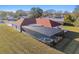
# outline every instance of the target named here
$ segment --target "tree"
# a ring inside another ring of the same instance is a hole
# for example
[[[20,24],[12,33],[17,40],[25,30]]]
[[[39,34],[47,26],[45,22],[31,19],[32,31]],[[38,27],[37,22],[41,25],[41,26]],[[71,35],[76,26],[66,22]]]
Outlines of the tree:
[[[79,27],[79,20],[76,20],[74,23],[75,26],[78,27]]]
[[[0,11],[0,15],[2,18],[2,20],[7,20],[7,12],[4,11]]]
[[[49,17],[53,17],[53,14],[57,13],[56,12],[56,10],[52,9],[48,9],[50,10],[47,10],[43,12],[43,16],[44,16],[47,17],[45,16]]]
[[[56,18],[62,18],[63,17],[63,13],[60,9],[60,11],[57,11],[54,16]]]
[[[22,10],[17,10],[15,14],[15,18],[19,17],[20,16],[27,16],[26,12]]]
[[[42,16],[43,12],[43,10],[37,7],[38,8],[34,7],[32,9],[31,7],[31,12],[30,13],[32,18],[37,18]]]
[[[77,19],[79,16],[79,6],[76,6],[74,10],[73,9],[73,13]]]
[[[7,12],[3,11],[1,11],[0,14],[0,16],[5,17],[7,14]]]
[[[64,19],[65,23],[71,23],[71,24],[75,21],[74,17],[70,14],[66,14],[65,16],[64,14]]]
[[[15,13],[11,12],[7,12],[7,15],[12,16],[14,17],[15,15]]]
[[[74,13],[79,13],[79,6],[76,6],[73,12]]]

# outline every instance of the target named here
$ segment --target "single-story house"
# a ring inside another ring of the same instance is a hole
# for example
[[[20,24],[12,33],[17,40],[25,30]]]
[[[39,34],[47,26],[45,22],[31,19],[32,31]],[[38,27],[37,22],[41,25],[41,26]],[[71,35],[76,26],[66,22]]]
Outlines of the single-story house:
[[[0,16],[0,20],[4,19],[2,18],[4,17]]]
[[[0,24],[6,23],[2,20],[0,20]]]
[[[12,16],[7,16],[8,21],[14,21],[16,19]]]
[[[58,14],[53,14],[53,18],[64,18],[64,15],[59,13],[60,14],[56,13]]]
[[[44,43],[48,44],[49,45],[54,45],[52,44],[57,43],[62,39],[63,39],[64,32],[62,32],[64,31],[59,28],[57,29],[58,28],[53,28],[45,27],[41,25],[36,24],[32,24],[27,26],[22,26],[24,32],[28,33],[34,37],[35,38]]]
[[[39,18],[35,18],[37,19],[33,18],[35,19],[31,18],[21,18],[15,22],[17,23],[12,25],[15,26],[18,30],[19,28],[21,32],[22,28],[20,27],[32,24],[37,24],[41,25],[45,27],[51,27],[49,28],[55,27],[61,25],[61,24],[57,22],[52,20],[53,19],[48,18],[44,18],[43,17]]]

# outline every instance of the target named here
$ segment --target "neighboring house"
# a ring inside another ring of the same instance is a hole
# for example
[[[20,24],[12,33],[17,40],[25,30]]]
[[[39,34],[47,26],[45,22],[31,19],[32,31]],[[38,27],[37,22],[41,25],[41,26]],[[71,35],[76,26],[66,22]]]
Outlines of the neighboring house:
[[[33,36],[40,41],[49,45],[56,43],[57,43],[62,39],[64,34],[63,31],[64,30],[62,30],[58,28],[59,29],[46,27],[36,24],[32,24],[27,26],[22,26],[24,32],[28,33]]]
[[[16,19],[12,16],[7,16],[8,21],[14,21]]]
[[[64,15],[63,14],[59,15],[61,14],[55,14],[54,13],[53,18],[64,18]]]
[[[4,17],[0,16],[0,20],[4,19],[2,18]]]
[[[25,18],[29,18],[29,16],[18,16],[18,19]]]
[[[0,20],[0,24],[6,23],[2,20]]]
[[[62,24],[64,23],[64,18],[50,18],[51,20],[59,23]]]

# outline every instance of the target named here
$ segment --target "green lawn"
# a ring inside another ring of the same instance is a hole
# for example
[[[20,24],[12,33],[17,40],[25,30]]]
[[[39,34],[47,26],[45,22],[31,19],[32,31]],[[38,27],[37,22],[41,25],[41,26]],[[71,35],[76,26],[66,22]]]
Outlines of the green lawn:
[[[63,29],[66,30],[74,32],[79,32],[79,27],[75,27],[69,26],[63,26]]]
[[[18,30],[14,30],[13,28],[3,24],[1,25],[0,26],[0,53],[61,53],[61,52],[55,49],[51,48],[48,46],[42,43],[37,41],[38,40],[33,39],[32,37],[27,34],[26,35],[17,31]]]

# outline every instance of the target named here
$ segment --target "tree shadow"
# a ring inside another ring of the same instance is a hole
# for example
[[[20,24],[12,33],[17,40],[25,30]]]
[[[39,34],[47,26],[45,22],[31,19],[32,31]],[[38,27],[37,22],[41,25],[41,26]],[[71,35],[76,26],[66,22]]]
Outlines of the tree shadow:
[[[65,32],[65,38],[59,43],[55,46],[55,48],[65,53],[69,53],[69,54],[73,53],[77,53],[76,50],[78,50],[79,46],[79,40],[78,42],[79,38],[79,33],[75,32],[71,32],[69,30],[66,34]],[[77,39],[78,38],[78,40],[74,40]],[[79,53],[79,52],[78,51],[78,53]]]

